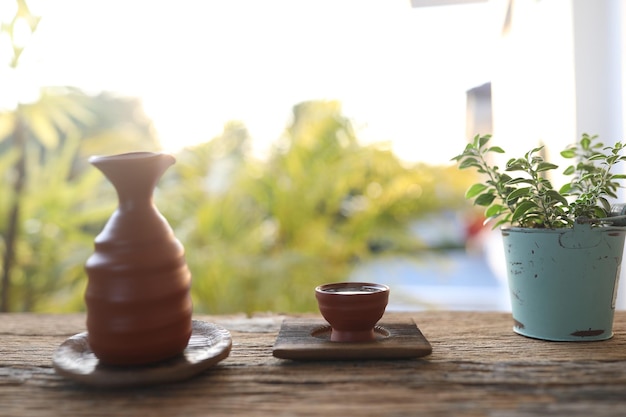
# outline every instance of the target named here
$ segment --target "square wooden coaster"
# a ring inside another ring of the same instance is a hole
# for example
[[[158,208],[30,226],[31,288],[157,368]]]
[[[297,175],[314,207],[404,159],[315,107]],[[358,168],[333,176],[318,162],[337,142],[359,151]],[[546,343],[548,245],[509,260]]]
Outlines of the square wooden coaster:
[[[322,319],[285,319],[282,325],[273,348],[273,356],[283,359],[302,360],[342,360],[365,359],[397,359],[414,358],[429,355],[432,351],[431,345],[418,328],[413,320],[399,321],[382,321],[377,325],[375,332],[377,337],[376,341],[352,343],[330,341],[330,326]]]

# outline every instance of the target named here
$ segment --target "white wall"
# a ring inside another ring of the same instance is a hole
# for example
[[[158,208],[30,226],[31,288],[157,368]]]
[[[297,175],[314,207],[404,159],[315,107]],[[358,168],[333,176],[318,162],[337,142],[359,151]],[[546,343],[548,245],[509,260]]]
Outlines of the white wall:
[[[502,34],[496,52],[496,62],[492,78],[493,122],[494,140],[508,152],[506,157],[521,156],[533,146],[545,143],[551,160],[560,165],[565,164],[558,156],[559,152],[576,138],[575,76],[571,2],[559,0],[549,0],[535,1],[525,0],[513,2],[512,17],[508,31]]]
[[[576,91],[576,112],[577,134],[588,133],[599,134],[603,141],[613,143],[624,138],[623,109],[623,45],[622,20],[624,3],[620,0],[572,0]]]

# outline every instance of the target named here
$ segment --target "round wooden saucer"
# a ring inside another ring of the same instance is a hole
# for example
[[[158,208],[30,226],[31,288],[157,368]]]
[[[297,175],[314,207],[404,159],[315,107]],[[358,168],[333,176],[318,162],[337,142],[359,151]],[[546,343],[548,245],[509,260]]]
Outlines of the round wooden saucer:
[[[232,344],[231,334],[225,329],[217,325],[201,321],[193,320],[193,327],[192,334],[187,347],[181,355],[171,359],[153,364],[141,366],[109,366],[101,363],[91,350],[87,342],[87,332],[80,333],[69,338],[60,345],[53,357],[53,365],[58,374],[88,385],[102,387],[123,387],[151,385],[184,380],[202,372],[228,357]]]

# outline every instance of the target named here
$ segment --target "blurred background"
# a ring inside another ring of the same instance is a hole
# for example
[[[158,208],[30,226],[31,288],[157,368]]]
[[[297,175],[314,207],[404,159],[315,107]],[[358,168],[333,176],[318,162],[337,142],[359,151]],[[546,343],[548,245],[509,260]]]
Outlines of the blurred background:
[[[84,310],[85,262],[93,249],[93,241],[118,203],[112,187],[87,161],[88,156],[142,150],[171,152],[178,158],[155,190],[155,202],[184,245],[193,280],[194,309],[199,313],[315,311],[314,287],[325,282],[363,279],[391,285],[390,309],[509,310],[499,233],[483,223],[482,212],[464,200],[466,188],[480,179],[449,162],[475,134],[494,134],[494,142],[516,156],[539,144],[546,144],[548,157],[558,162],[558,152],[585,132],[599,135],[607,144],[624,138],[624,3],[620,0],[196,0],[160,1],[0,0],[0,311],[66,312]]]

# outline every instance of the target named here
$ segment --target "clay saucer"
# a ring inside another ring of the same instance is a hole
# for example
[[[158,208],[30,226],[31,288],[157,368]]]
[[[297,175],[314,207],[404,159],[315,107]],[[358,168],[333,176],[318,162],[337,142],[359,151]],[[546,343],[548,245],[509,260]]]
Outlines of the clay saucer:
[[[182,354],[171,359],[153,364],[140,366],[113,366],[102,364],[91,350],[87,342],[87,332],[80,333],[69,338],[60,345],[53,357],[53,366],[60,375],[84,384],[92,386],[113,388],[150,385],[184,380],[202,372],[228,357],[232,344],[232,339],[230,333],[220,326],[202,321],[192,320],[192,335],[186,348]]]

